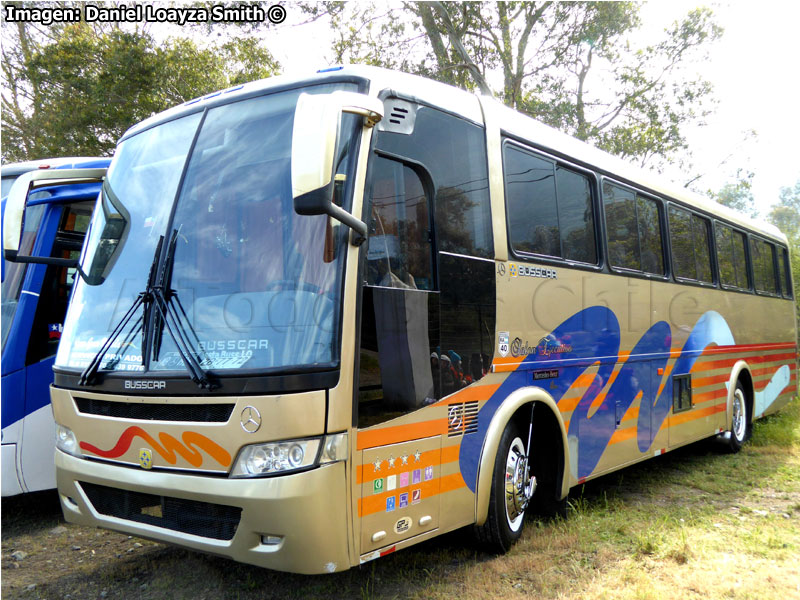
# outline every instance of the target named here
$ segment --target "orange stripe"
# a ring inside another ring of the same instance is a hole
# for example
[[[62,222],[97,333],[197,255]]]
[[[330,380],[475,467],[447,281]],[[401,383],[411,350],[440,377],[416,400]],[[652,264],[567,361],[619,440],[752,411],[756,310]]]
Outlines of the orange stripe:
[[[579,387],[586,388],[590,387],[594,380],[596,376],[595,374],[591,374],[583,373],[574,382],[571,387]],[[595,366],[599,364],[599,361],[588,367],[590,368]]]
[[[465,483],[460,473],[456,473],[435,479],[405,488],[400,488],[384,493],[365,496],[359,499],[358,504],[358,513],[361,518],[375,513],[386,511],[386,498],[397,495],[406,490],[410,493],[411,489],[422,488],[422,501],[433,496],[465,487]]]
[[[722,412],[726,410],[726,403],[719,404],[699,409],[693,409],[677,415],[670,415],[668,422],[664,421],[667,427],[671,427],[686,423],[694,420],[710,416],[717,413]]]
[[[442,448],[441,453],[441,464],[445,464],[459,460],[460,450],[460,443],[455,445],[447,446]]]
[[[472,401],[479,401],[488,400],[499,388],[501,384],[471,385],[444,399],[440,404],[451,404]]]
[[[357,449],[359,450],[430,437],[447,433],[447,418],[443,418],[417,423],[401,425],[372,430],[366,430],[358,432]]]
[[[383,459],[380,471],[375,471],[372,463],[365,463],[357,467],[356,472],[356,483],[369,482],[386,476],[432,465],[436,466],[440,464],[441,460],[441,451],[438,449],[429,450],[422,453],[419,462],[413,460],[413,456],[409,457],[409,463],[402,465],[399,457],[394,457],[396,462],[394,467],[389,468],[386,459]],[[366,475],[363,474],[366,469]]]
[[[640,407],[636,406],[631,406],[628,410],[623,417],[621,421],[622,422],[628,421],[633,419],[637,419],[640,411]],[[643,392],[638,393],[641,395]]]
[[[794,361],[796,356],[793,352],[789,354],[759,355],[742,356],[711,361],[702,361],[702,366],[707,370],[714,370],[722,368],[731,368],[738,360],[744,360],[755,363]]]
[[[714,376],[693,378],[691,384],[692,382],[692,388],[696,388],[705,387],[711,385],[723,383],[728,382],[730,378],[730,373],[725,373],[723,374]]]
[[[774,365],[752,370],[752,376],[757,377],[768,374],[772,375],[779,369],[783,366],[787,366],[788,365],[778,364]]]
[[[667,382],[668,381],[674,366],[674,364],[668,364],[665,368],[663,378],[654,401],[654,406],[660,396]]]
[[[558,407],[561,413],[565,413],[573,411],[576,408],[583,396],[583,395],[566,398],[562,398],[558,403]]]
[[[360,485],[365,482],[369,482],[375,479],[389,475],[396,474],[416,468],[425,468],[419,466],[424,464],[426,466],[433,464],[434,466],[446,464],[458,461],[460,454],[460,444],[445,447],[440,450],[436,449],[427,451],[422,453],[420,462],[410,462],[402,466],[398,457],[395,467],[391,468],[382,465],[382,471],[370,471],[368,468],[373,466],[371,462],[356,466],[356,483]],[[367,475],[365,479],[363,474],[365,467],[367,470]]]
[[[637,433],[637,427],[628,427],[628,428],[616,430],[609,440],[609,445],[614,444],[625,441],[632,438],[636,437]]]
[[[723,389],[721,391],[720,389],[702,393],[700,394],[692,394],[692,406],[727,397],[727,391]]]

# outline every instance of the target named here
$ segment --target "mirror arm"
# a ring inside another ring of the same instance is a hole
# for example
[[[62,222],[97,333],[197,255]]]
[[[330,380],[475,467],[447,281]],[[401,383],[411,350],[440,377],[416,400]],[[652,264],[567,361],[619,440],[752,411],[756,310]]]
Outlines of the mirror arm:
[[[328,214],[335,219],[354,230],[354,235],[351,241],[355,246],[360,246],[367,238],[367,226],[364,222],[357,218],[347,211],[335,204],[331,204]]]
[[[326,214],[336,220],[352,229],[355,234],[351,241],[355,246],[359,246],[367,239],[367,225],[362,221],[344,209],[331,202],[324,204],[320,202],[320,198],[331,197],[332,191],[330,185],[295,198],[294,203],[295,211],[301,215],[311,215]]]
[[[10,262],[16,263],[41,264],[67,267],[70,268],[78,268],[79,263],[78,259],[59,258],[51,257],[25,256],[18,256],[18,251],[6,249],[4,252],[4,259]]]

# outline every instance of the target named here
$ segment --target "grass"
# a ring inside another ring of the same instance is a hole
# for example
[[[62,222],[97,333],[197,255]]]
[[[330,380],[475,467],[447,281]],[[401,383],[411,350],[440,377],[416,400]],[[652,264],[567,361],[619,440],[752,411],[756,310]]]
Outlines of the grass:
[[[800,600],[800,402],[795,401],[780,414],[755,423],[753,439],[738,455],[724,454],[712,443],[695,444],[573,489],[568,518],[549,522],[529,521],[519,543],[505,556],[491,556],[476,549],[466,531],[452,533],[337,575],[308,577],[277,573],[107,532],[68,526],[59,536],[50,532],[59,524],[57,512],[32,508],[27,504],[3,503],[3,555],[2,590],[4,598],[193,598],[316,598],[397,599],[506,598],[649,600],[718,598],[723,599]],[[15,569],[9,554],[18,548],[30,553]]]

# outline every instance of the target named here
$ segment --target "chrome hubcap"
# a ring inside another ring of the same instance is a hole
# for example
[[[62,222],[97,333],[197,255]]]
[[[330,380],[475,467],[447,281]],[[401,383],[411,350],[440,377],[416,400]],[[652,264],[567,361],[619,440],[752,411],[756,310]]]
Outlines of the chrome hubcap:
[[[506,462],[505,481],[505,498],[506,516],[508,524],[512,531],[517,531],[522,525],[524,513],[535,490],[536,484],[535,477],[530,477],[528,463],[523,444],[519,438],[515,438],[509,449]]]
[[[746,414],[745,399],[742,390],[737,388],[734,394],[732,406],[732,433],[737,441],[743,441],[746,427]]]

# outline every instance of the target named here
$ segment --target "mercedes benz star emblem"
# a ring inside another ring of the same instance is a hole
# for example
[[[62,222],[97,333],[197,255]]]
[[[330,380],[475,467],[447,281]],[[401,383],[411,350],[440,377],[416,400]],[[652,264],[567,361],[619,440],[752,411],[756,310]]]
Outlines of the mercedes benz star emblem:
[[[241,416],[241,425],[244,430],[249,433],[255,433],[261,427],[261,416],[258,410],[255,407],[247,405],[242,411]]]

